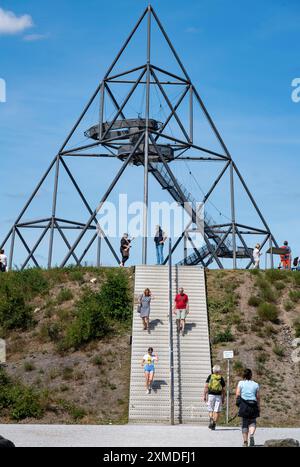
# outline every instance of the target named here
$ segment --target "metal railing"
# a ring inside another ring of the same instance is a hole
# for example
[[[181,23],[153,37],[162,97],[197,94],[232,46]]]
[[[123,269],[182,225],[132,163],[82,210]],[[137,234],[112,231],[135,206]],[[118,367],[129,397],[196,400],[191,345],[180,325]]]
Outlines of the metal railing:
[[[170,379],[170,421],[171,425],[175,425],[175,419],[174,396],[174,357],[173,334],[173,302],[172,279],[172,241],[170,237],[169,242],[169,261],[168,265],[169,273],[169,357]]]

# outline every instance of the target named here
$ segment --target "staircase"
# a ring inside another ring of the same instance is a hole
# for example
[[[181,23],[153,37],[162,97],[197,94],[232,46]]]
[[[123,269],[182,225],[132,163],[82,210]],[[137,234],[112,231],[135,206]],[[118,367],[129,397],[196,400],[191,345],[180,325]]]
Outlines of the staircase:
[[[139,296],[148,286],[154,297],[152,301],[150,318],[151,324],[150,334],[142,330],[142,322],[134,306],[133,329],[129,413],[129,422],[138,424],[149,423],[170,424],[170,376],[169,353],[169,279],[168,266],[137,266],[135,276],[135,296]],[[175,423],[189,423],[206,424],[208,416],[206,406],[201,400],[205,381],[211,370],[211,366],[204,271],[199,267],[172,267],[172,291],[174,297],[179,287],[183,286],[190,299],[190,314],[187,320],[187,331],[184,337],[178,336],[176,329],[176,318],[173,314],[174,379],[174,401]],[[148,396],[145,390],[143,369],[141,365],[141,359],[151,345],[159,356],[152,393]]]
[[[192,195],[177,179],[175,184],[168,172],[163,164],[159,162],[151,162],[151,167],[150,171],[159,183],[163,189],[167,190],[174,200],[184,207],[185,203],[189,203],[191,207],[189,214],[192,214],[193,218],[196,219],[197,211],[197,203]],[[216,222],[209,216],[205,212],[204,221],[204,231],[210,244],[210,249],[206,243],[201,249],[194,249],[194,252],[185,260],[179,263],[179,265],[197,265],[204,262],[202,261],[210,255],[210,250],[214,251],[217,249],[217,245],[221,242],[221,236],[215,233],[212,227]],[[232,257],[233,253],[232,252],[233,249],[231,240],[228,237],[219,248],[217,254],[218,256],[227,257]],[[213,260],[212,258],[205,266],[207,267]]]

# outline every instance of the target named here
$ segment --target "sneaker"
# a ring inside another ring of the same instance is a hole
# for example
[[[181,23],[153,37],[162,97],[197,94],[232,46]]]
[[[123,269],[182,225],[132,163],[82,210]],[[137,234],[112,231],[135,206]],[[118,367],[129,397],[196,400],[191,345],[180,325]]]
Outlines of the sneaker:
[[[216,423],[213,421],[211,430],[214,431],[216,430]]]
[[[147,396],[149,393],[150,395],[150,390],[148,388],[146,391]]]
[[[210,419],[210,421],[208,427],[210,429],[212,429],[213,423],[213,419]]]
[[[254,436],[250,436],[250,447],[254,447],[255,445],[255,443]]]
[[[246,440],[243,445],[243,447],[248,447],[248,443]]]

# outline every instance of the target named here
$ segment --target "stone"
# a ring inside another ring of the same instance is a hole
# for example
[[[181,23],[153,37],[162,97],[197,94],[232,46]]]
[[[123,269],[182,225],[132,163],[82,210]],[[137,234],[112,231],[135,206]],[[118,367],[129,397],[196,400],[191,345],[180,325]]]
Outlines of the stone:
[[[299,447],[299,441],[292,439],[280,439],[278,440],[270,440],[266,441],[264,447]]]
[[[97,282],[97,278],[93,278],[89,281],[93,284],[95,284]]]

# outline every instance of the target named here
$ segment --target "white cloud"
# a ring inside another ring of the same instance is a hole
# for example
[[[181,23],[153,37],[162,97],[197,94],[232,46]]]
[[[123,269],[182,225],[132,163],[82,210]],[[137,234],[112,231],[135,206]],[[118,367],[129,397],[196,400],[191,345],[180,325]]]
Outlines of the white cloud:
[[[33,21],[31,16],[27,14],[20,16],[16,16],[16,14],[11,11],[4,10],[0,7],[0,35],[11,35],[20,33],[34,25]]]
[[[28,34],[23,37],[23,40],[27,42],[33,42],[43,40],[47,38],[49,36],[46,34]]]

